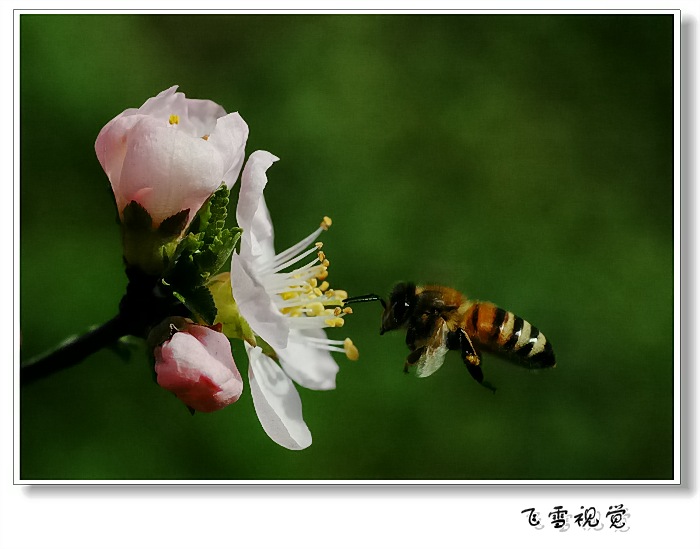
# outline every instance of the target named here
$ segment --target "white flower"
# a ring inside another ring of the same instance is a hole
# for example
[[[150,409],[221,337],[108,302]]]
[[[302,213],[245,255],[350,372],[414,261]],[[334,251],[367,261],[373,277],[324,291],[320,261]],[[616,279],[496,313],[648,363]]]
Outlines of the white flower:
[[[319,228],[298,243],[281,253],[275,254],[273,227],[263,194],[267,181],[266,170],[278,159],[266,151],[257,151],[251,155],[243,171],[237,211],[238,224],[243,230],[239,253],[233,253],[231,265],[231,289],[239,310],[255,333],[274,349],[282,368],[259,348],[246,344],[250,364],[249,375],[256,412],[266,432],[275,442],[289,449],[302,449],[311,444],[311,436],[302,416],[300,399],[292,380],[306,388],[321,390],[334,389],[338,367],[329,352],[342,352],[352,359],[357,359],[357,350],[349,338],[342,341],[328,339],[323,328],[343,326],[343,316],[351,312],[350,308],[342,308],[345,291],[330,289],[327,280],[329,262],[321,250],[322,244],[316,241],[319,235],[330,226],[331,220],[325,217]],[[313,260],[298,265],[311,256]]]
[[[223,182],[230,189],[236,181],[244,160],[244,149],[248,134],[248,127],[238,113],[227,114],[221,106],[209,100],[189,99],[174,86],[147,100],[140,108],[130,108],[115,117],[100,131],[95,144],[97,157],[111,183],[120,216],[127,204],[134,200],[148,211],[156,228],[164,219],[189,208],[188,222]]]

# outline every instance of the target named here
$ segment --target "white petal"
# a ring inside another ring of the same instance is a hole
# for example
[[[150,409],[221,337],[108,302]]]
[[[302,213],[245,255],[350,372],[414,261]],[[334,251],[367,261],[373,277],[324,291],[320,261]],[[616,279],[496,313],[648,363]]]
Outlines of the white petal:
[[[256,277],[250,260],[234,252],[232,255],[230,271],[232,294],[240,312],[254,331],[275,349],[284,349],[287,345],[289,330],[288,321],[278,310],[274,304],[271,297]]]
[[[319,338],[326,338],[325,331],[321,329],[300,331],[291,329],[287,348],[277,351],[282,366],[287,375],[300,385],[307,388],[317,390],[327,390],[334,389],[336,385],[336,376],[339,368],[329,351],[317,348],[303,341],[303,335]]]
[[[258,347],[253,348],[246,343],[246,348],[249,358],[249,380],[256,412],[263,428],[273,441],[286,448],[293,450],[299,450],[308,447],[312,441],[311,434],[303,419],[301,401],[298,393],[292,382],[270,357],[262,354],[262,350]]]
[[[274,234],[273,227],[263,195],[264,189],[267,183],[266,171],[278,158],[266,151],[256,151],[250,155],[241,177],[241,186],[236,214],[238,225],[244,230],[241,240],[241,255],[248,255],[267,260],[270,256],[274,256],[274,248],[273,244]]]

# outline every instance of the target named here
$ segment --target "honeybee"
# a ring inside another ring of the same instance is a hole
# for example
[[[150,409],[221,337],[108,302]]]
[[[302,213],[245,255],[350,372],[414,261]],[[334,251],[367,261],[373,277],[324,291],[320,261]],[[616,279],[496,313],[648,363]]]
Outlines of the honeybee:
[[[484,387],[495,390],[485,379],[481,366],[481,350],[499,353],[530,369],[551,368],[557,366],[552,345],[538,329],[522,318],[489,302],[468,299],[464,294],[450,287],[434,285],[419,286],[410,282],[401,282],[394,287],[387,302],[375,293],[346,299],[345,304],[369,301],[379,301],[384,309],[381,321],[380,335],[396,329],[407,329],[406,343],[411,352],[407,356],[403,371],[415,365],[417,377],[428,377],[441,367],[448,351],[458,350],[471,376]]]

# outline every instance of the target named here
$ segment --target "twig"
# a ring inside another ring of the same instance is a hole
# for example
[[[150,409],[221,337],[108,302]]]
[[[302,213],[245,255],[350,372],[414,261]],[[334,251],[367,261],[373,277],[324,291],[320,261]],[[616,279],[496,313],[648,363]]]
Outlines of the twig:
[[[128,334],[129,330],[121,315],[117,315],[106,323],[82,335],[69,339],[58,347],[23,364],[20,369],[20,385],[23,386],[79,363],[93,353],[116,342],[120,338]]]

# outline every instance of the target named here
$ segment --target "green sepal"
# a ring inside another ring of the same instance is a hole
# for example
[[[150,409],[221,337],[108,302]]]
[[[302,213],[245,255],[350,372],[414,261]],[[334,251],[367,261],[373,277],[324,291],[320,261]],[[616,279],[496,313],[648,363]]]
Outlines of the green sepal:
[[[258,345],[262,350],[263,354],[268,356],[274,360],[278,360],[277,354],[271,346],[265,341],[258,337],[257,342],[258,340]]]
[[[140,204],[135,201],[131,201],[124,209],[122,213],[122,225],[127,229],[133,231],[151,231],[153,223],[152,218],[146,209]]]
[[[215,322],[222,324],[222,331],[229,339],[241,339],[253,346],[257,345],[256,337],[253,331],[247,322],[240,313],[237,305],[232,296],[230,278],[228,273],[223,273],[214,277],[207,284],[216,305],[217,311]]]
[[[152,217],[144,207],[133,200],[123,210],[121,223],[124,258],[128,266],[136,268],[149,275],[161,275],[169,266],[182,232],[186,226],[189,213],[188,209],[179,212],[163,221],[158,228],[154,228]]]
[[[183,232],[186,227],[189,214],[189,208],[181,211],[163,220],[157,230],[160,236],[164,239],[170,240],[174,237],[178,236]]]

